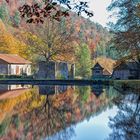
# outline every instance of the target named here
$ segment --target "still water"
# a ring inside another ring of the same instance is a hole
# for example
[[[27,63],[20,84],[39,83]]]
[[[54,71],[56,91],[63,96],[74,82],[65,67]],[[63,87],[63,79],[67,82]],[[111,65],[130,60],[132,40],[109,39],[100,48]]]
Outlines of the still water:
[[[0,85],[0,140],[140,140],[140,92],[133,90],[125,90],[117,89],[111,86],[96,85],[90,86],[50,86],[44,85],[32,86],[28,85],[24,86],[18,85]]]

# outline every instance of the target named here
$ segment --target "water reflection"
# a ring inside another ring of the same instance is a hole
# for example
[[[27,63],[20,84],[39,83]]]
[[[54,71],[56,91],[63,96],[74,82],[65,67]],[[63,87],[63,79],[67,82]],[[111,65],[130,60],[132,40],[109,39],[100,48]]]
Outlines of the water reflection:
[[[31,86],[29,85],[0,85],[0,100],[2,100],[10,98],[14,98],[18,96],[19,96],[24,93],[30,89],[31,89]]]
[[[39,91],[40,96],[41,95],[45,95],[50,94],[48,95],[52,94],[56,94],[59,93],[57,94],[65,92],[67,90],[67,86],[57,86],[43,85],[38,85]]]
[[[126,93],[125,91],[125,96],[122,96],[122,95],[118,98],[120,98],[119,102],[118,100],[114,100],[117,105],[119,110],[118,110],[117,114],[114,118],[110,118],[110,122],[109,125],[111,129],[112,127],[113,132],[109,135],[108,139],[111,140],[118,140],[118,137],[121,140],[139,140],[140,138],[140,104],[140,94],[136,92],[130,92],[129,89]]]
[[[96,95],[96,97],[99,97],[103,92],[103,85],[99,84],[101,85],[96,85],[92,86],[92,93]]]
[[[82,87],[60,86],[48,86],[40,85],[29,89],[29,87],[21,87],[27,90],[18,96],[11,98],[6,97],[0,100],[0,140],[6,139],[13,140],[17,139],[18,140],[22,139],[29,140],[27,139],[33,140],[37,139],[38,140],[42,139],[53,140],[70,140],[75,137],[78,138],[75,133],[77,125],[81,124],[85,124],[85,120],[91,121],[93,117],[99,119],[100,114],[105,113],[103,116],[114,106],[118,106],[119,111],[115,117],[110,119],[110,127],[113,131],[107,139],[117,139],[117,135],[118,137],[120,132],[125,130],[119,130],[127,127],[125,125],[127,121],[132,123],[131,131],[134,130],[136,136],[130,138],[138,138],[140,135],[138,131],[139,126],[138,125],[140,120],[139,115],[140,117],[139,110],[140,112],[139,101],[140,97],[136,94],[133,93],[124,95],[120,93],[112,87],[106,87],[102,85],[86,86]],[[101,120],[104,120],[103,126],[107,125],[108,121],[104,118],[102,116]],[[89,135],[91,140],[97,137],[94,135]],[[130,121],[130,114],[134,120]],[[97,131],[91,127],[91,131]],[[124,113],[125,109],[128,113]],[[103,129],[110,129],[106,127]],[[17,88],[13,90],[18,90]],[[119,122],[120,128],[118,125]],[[98,126],[95,128],[98,129]],[[135,127],[135,130],[132,128]],[[7,94],[5,91],[5,95]],[[7,87],[8,85],[4,86]],[[122,122],[126,121],[125,123]],[[2,94],[1,93],[0,98]]]

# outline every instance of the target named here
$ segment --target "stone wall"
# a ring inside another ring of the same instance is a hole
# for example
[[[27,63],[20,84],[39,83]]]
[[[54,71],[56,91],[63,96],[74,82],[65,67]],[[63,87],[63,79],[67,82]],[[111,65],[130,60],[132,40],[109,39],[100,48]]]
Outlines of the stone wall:
[[[38,67],[38,71],[36,77],[39,79],[45,79],[43,78],[48,79],[55,79],[55,63],[53,62],[47,62],[49,63],[45,62],[39,62]]]

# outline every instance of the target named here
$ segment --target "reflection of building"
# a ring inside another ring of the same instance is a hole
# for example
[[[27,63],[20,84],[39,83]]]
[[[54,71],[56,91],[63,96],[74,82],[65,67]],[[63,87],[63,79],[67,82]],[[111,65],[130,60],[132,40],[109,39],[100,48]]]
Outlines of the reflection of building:
[[[103,85],[99,84],[101,85],[96,85],[92,86],[92,92],[95,96],[96,94],[96,97],[100,96],[103,92]]]
[[[0,85],[0,101],[2,99],[13,98],[18,96],[24,93],[30,89],[30,86],[26,85],[22,86],[23,85]]]
[[[55,79],[73,79],[74,77],[75,65],[70,63],[64,62],[56,62],[52,61],[48,62],[41,61],[43,62],[39,62],[39,69],[37,73],[37,77],[40,78]]]
[[[43,85],[38,85],[39,89],[39,94],[44,95],[51,94],[62,93],[66,91],[67,90],[67,86],[51,86],[47,85],[49,86]]]
[[[21,85],[0,85],[0,93],[3,91],[15,90],[20,89],[26,88],[30,86],[24,85],[25,86]]]
[[[0,54],[0,74],[7,75],[20,75],[22,74],[31,75],[31,62],[17,55],[9,54]]]

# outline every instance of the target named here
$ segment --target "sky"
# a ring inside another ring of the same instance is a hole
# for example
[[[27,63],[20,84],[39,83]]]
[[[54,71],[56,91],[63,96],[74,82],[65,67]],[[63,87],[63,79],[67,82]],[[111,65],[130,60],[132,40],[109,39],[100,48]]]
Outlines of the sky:
[[[106,27],[106,23],[110,21],[108,20],[112,20],[108,18],[110,14],[106,9],[110,4],[111,2],[111,0],[85,0],[89,2],[89,4],[88,4],[90,8],[94,13],[94,17],[91,18],[91,20],[94,20],[92,21],[97,22],[103,26]]]

